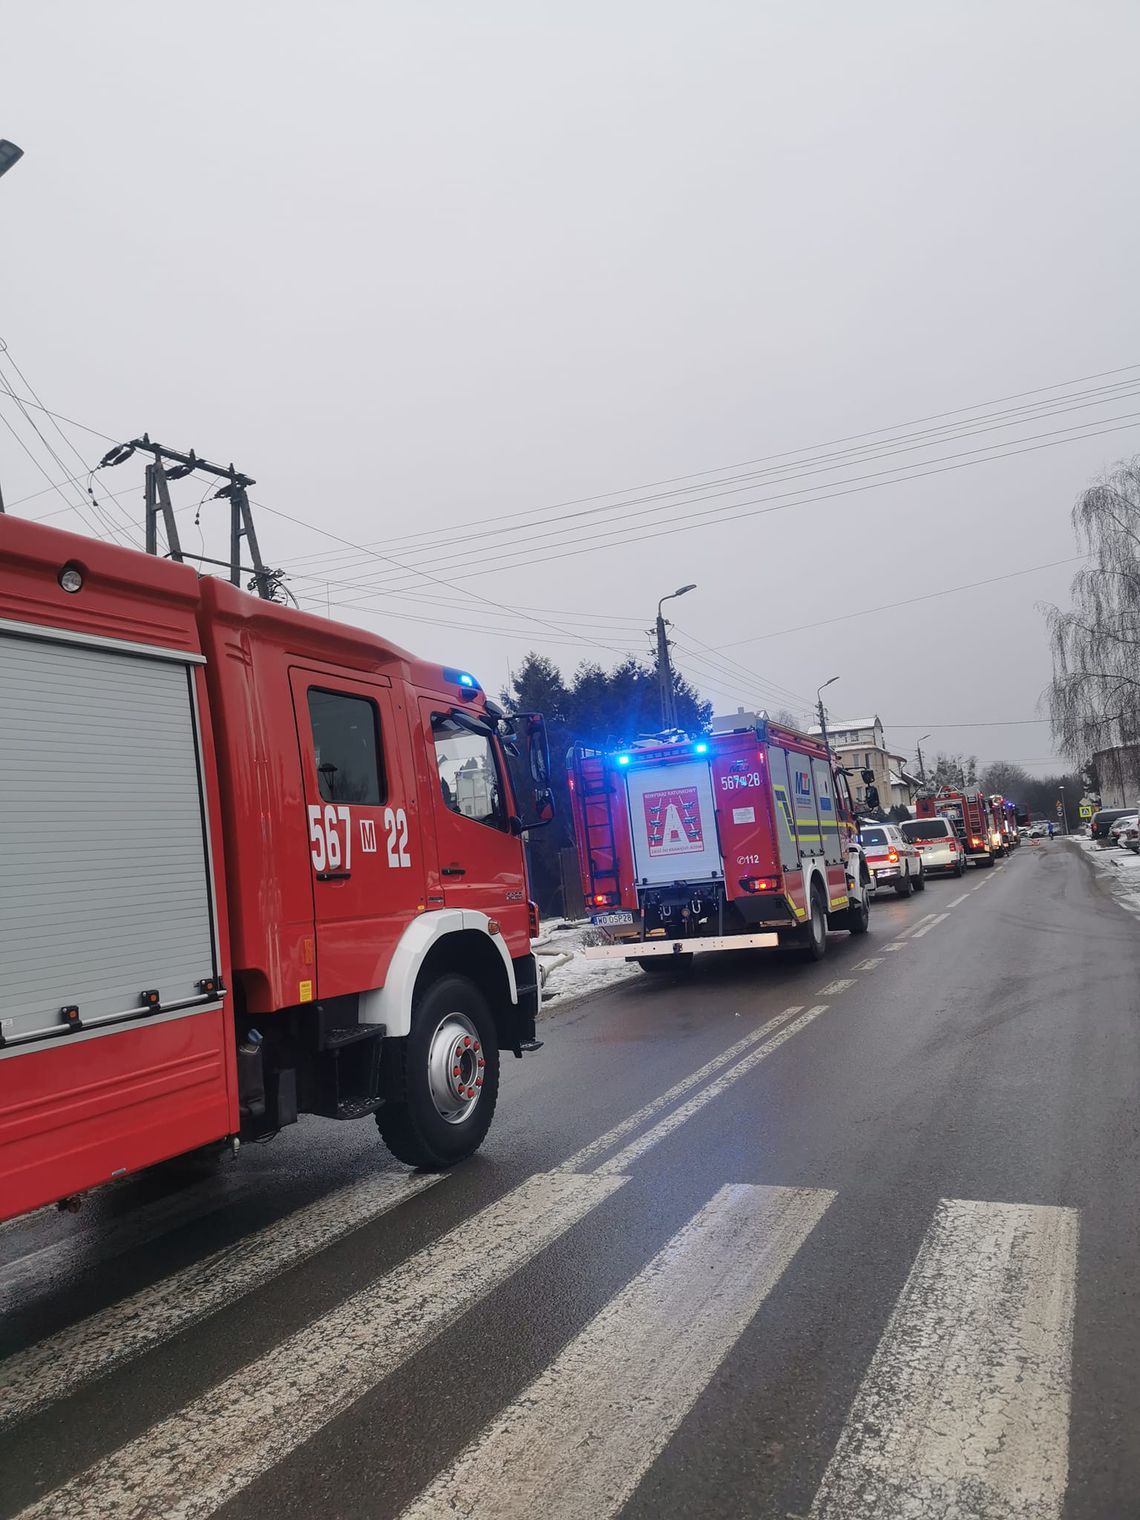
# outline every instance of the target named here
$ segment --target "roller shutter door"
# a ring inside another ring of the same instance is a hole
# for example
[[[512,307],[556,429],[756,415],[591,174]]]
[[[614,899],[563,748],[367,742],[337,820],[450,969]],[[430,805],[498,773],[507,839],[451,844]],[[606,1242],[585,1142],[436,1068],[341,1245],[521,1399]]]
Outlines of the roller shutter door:
[[[198,982],[218,974],[190,669],[185,662],[0,632],[0,1032],[6,1043],[41,1039],[66,1026],[60,1010],[77,1004],[83,1027],[139,1011],[142,991],[159,990],[164,1008],[203,1001]]]

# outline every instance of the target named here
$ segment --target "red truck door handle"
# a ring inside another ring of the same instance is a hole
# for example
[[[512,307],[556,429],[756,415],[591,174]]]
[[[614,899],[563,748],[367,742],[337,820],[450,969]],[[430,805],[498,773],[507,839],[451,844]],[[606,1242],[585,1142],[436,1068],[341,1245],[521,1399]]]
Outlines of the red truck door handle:
[[[457,866],[445,867],[441,869],[441,875],[448,877],[460,877],[466,875],[465,868]]]

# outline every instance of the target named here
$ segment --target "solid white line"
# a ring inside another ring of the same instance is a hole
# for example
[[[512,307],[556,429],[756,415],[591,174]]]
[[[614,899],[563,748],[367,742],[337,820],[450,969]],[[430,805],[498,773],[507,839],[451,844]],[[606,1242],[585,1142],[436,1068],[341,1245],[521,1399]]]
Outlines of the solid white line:
[[[854,970],[859,971],[870,971],[882,963],[882,957],[870,957],[855,965]]]
[[[67,1394],[205,1318],[440,1180],[439,1175],[400,1172],[384,1173],[355,1182],[191,1264],[20,1352],[0,1364],[0,1429]]]
[[[202,1520],[324,1427],[619,1188],[626,1179],[538,1173],[339,1305],[24,1511],[20,1520],[156,1520],[160,1516]]]
[[[731,1184],[724,1187],[592,1321],[533,1383],[404,1512],[401,1520],[534,1520],[606,1520],[619,1512],[836,1196],[821,1190]]]
[[[942,1200],[849,1415],[810,1512],[811,1520],[849,1520],[866,1517],[918,1520],[935,1514],[982,1520],[1056,1520],[1061,1515],[1067,1481],[1072,1329],[1078,1237],[1078,1212],[1064,1208]]]
[[[744,1075],[767,1058],[770,1054],[825,1012],[828,1005],[817,1005],[809,1009],[681,1106],[617,1153],[614,1157],[597,1169],[594,1175],[614,1176],[619,1174]]]
[[[967,890],[960,896],[949,903],[947,907],[951,909],[964,902],[969,894]]]
[[[92,1269],[140,1244],[152,1242],[159,1234],[168,1234],[210,1214],[219,1213],[252,1190],[252,1179],[225,1177],[223,1192],[215,1185],[166,1197],[133,1208],[129,1214],[108,1224],[98,1218],[89,1225],[77,1225],[62,1238],[29,1251],[0,1266],[0,1310],[8,1307],[31,1288],[42,1289],[53,1281],[75,1271]]]
[[[926,925],[912,937],[915,939],[920,939],[948,917],[948,913],[942,913],[934,917],[931,922]]]
[[[657,1114],[758,1043],[766,1039],[783,1023],[802,1011],[802,1005],[793,1007],[772,1018],[601,1136],[588,1144],[559,1165],[557,1171],[576,1171],[582,1169]]]
[[[855,984],[855,979],[838,979],[819,989],[816,995],[825,996],[833,996],[841,993]]]

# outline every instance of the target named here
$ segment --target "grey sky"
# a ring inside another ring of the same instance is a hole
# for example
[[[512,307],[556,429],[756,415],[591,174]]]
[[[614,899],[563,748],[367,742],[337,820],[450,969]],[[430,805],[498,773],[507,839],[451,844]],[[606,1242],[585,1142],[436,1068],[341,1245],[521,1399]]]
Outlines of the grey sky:
[[[434,4],[46,3],[5,7],[1,130],[27,153],[0,185],[4,338],[48,405],[118,437],[140,431],[248,470],[259,501],[375,549],[363,556],[265,513],[259,527],[269,561],[333,579],[328,604],[367,600],[372,611],[338,609],[430,657],[468,664],[494,690],[528,647],[544,648],[569,671],[581,658],[644,650],[657,596],[690,579],[700,588],[675,606],[681,644],[722,646],[743,672],[678,656],[720,710],[761,700],[798,709],[831,674],[835,717],[878,711],[900,749],[932,725],[1033,718],[1050,666],[1037,600],[1066,599],[1070,565],[899,611],[741,644],[747,638],[1075,554],[1067,513],[1079,487],[1105,464],[1140,447],[1140,427],[856,495],[541,563],[542,537],[526,567],[470,574],[503,536],[413,556],[406,535],[516,513],[790,450],[1138,362],[1136,167],[1140,9],[1134,4]],[[1052,752],[1047,725],[937,729],[930,745],[1042,765]],[[1140,411],[1128,398],[930,451],[941,454]],[[472,596],[550,609],[549,623],[504,637],[477,631],[509,622],[485,602],[445,609],[439,600]],[[382,553],[418,563],[460,590],[421,581],[422,599],[387,599],[372,583],[397,575]],[[9,501],[46,484],[2,427],[0,473]],[[632,508],[576,521],[553,511],[544,530],[612,531]],[[788,489],[898,466],[907,456],[787,484]],[[208,551],[225,552],[217,505],[203,511]],[[142,480],[134,462],[105,477],[110,491]],[[34,515],[63,505],[42,495],[15,510]],[[103,445],[72,435],[92,462]]]

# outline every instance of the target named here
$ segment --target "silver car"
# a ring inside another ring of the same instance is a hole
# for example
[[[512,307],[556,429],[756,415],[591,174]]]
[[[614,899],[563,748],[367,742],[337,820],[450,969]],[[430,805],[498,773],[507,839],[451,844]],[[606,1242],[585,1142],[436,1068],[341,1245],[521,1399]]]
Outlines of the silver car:
[[[903,821],[899,826],[901,834],[919,850],[924,872],[944,871],[960,877],[965,873],[967,863],[964,849],[950,821],[943,816]]]

